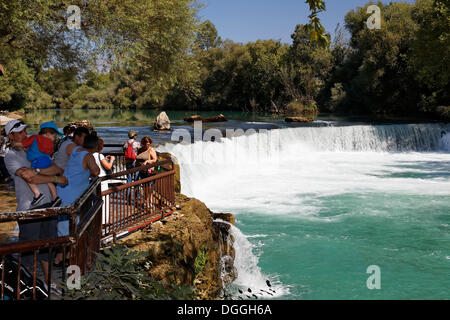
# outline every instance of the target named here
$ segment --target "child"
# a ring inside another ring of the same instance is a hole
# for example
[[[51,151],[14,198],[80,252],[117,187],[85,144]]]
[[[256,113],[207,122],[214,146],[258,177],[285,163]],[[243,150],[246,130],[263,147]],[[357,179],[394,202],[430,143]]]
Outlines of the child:
[[[31,163],[31,168],[33,168],[40,172],[40,170],[52,166],[51,154],[53,154],[54,144],[57,134],[63,135],[62,134],[53,122],[46,122],[41,125],[39,135],[34,135],[27,138],[23,141],[23,146],[26,148],[27,158]],[[34,195],[34,197],[30,208],[34,208],[40,204],[44,198],[44,195],[39,192],[37,185],[29,183],[29,186]],[[48,185],[53,201],[51,206],[57,206],[61,201],[58,196],[55,185],[53,183],[49,183]]]

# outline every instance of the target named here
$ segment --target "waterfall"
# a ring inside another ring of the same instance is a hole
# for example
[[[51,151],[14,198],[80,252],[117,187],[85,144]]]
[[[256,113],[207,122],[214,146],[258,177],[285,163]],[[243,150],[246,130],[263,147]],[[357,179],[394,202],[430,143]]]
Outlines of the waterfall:
[[[359,157],[358,153],[367,152],[371,153],[440,152],[450,152],[450,133],[442,134],[450,131],[450,125],[440,124],[406,124],[404,125],[366,125],[331,127],[306,127],[279,129],[271,130],[249,135],[244,135],[231,138],[224,138],[219,142],[210,142],[198,141],[189,145],[177,144],[166,144],[157,150],[171,153],[179,160],[181,167],[181,178],[182,192],[188,195],[195,196],[198,185],[208,185],[218,179],[224,184],[228,183],[232,185],[237,175],[244,175],[251,171],[257,174],[264,174],[270,171],[278,172],[277,168],[285,166],[289,163],[301,161],[315,157],[309,162],[320,162],[322,158],[319,153],[345,153],[352,152]]]
[[[258,298],[271,298],[280,297],[289,293],[289,288],[283,285],[274,277],[264,275],[258,265],[259,258],[254,254],[255,247],[239,229],[233,225],[225,221],[218,219],[215,220],[230,225],[230,234],[234,240],[233,245],[235,249],[235,253],[234,266],[237,271],[237,278],[227,291],[232,291],[232,295],[239,296],[238,290],[240,290],[244,293],[240,296],[244,298],[247,297],[254,298],[253,293]],[[247,290],[250,289],[251,293]]]
[[[217,212],[233,212],[237,218],[245,215],[247,220],[252,216],[256,225],[261,221],[273,219],[278,222],[294,223],[298,220],[328,225],[355,215],[394,215],[396,210],[383,208],[384,199],[396,195],[400,197],[449,196],[450,148],[450,125],[440,124],[409,124],[405,125],[368,125],[324,127],[305,127],[278,129],[221,139],[215,142],[198,141],[192,144],[165,144],[157,150],[172,153],[180,163],[182,193],[202,200],[208,207]],[[230,228],[233,237],[236,256],[234,262],[238,276],[233,284],[245,294],[248,288],[269,298],[296,291],[277,281],[278,275],[265,274],[258,265],[260,253],[264,247],[259,248],[257,242],[248,239],[256,235],[245,236],[236,226]],[[357,202],[368,194],[379,198],[371,210],[347,208],[339,196],[343,195]],[[266,280],[271,280],[273,292],[268,290]],[[330,205],[340,205],[339,210],[328,210]],[[252,230],[251,226],[245,225],[246,230]]]

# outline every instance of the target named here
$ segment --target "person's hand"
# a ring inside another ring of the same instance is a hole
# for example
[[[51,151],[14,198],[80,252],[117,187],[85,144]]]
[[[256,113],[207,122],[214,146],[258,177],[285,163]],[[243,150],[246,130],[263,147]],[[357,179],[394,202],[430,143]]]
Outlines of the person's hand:
[[[115,161],[115,157],[113,156],[109,156],[107,157],[111,162]]]
[[[58,176],[58,183],[59,185],[64,186],[68,184],[68,180],[67,177],[63,176]]]
[[[31,168],[22,168],[18,170],[16,174],[21,177],[26,181],[29,181],[30,179],[38,174],[36,170]]]

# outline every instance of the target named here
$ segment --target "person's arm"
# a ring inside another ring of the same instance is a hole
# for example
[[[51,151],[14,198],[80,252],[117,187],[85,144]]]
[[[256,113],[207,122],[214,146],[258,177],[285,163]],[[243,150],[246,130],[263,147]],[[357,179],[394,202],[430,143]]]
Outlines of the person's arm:
[[[17,176],[22,178],[28,183],[39,184],[52,182],[56,182],[55,176],[46,176],[37,174],[36,170],[27,167],[23,167],[24,163],[20,161],[18,157],[11,154],[7,154],[5,158],[5,164],[10,175],[13,176]],[[64,178],[58,177],[58,184],[60,181],[62,185],[68,184],[67,178],[63,177]]]
[[[26,181],[28,183],[35,184],[39,184],[56,183],[62,185],[62,186],[67,185],[68,181],[68,180],[65,176],[47,175],[37,174],[37,173],[34,169],[26,168],[22,168],[18,170],[17,169],[16,175],[20,177]]]
[[[56,175],[62,175],[64,172],[64,170],[56,165],[57,164],[52,163],[51,167],[40,169],[40,174],[45,175],[53,176]]]
[[[97,164],[92,154],[88,154],[85,156],[86,166],[90,171],[91,175],[92,176],[97,177],[100,173],[100,169]]]
[[[74,143],[72,143],[68,145],[66,149],[66,153],[70,158],[70,156],[77,145]]]
[[[103,157],[103,159],[99,158],[101,159],[100,162],[104,169],[109,170],[111,170],[112,169],[115,158],[114,156],[109,156],[109,161],[107,160]],[[100,153],[99,156],[100,158]]]

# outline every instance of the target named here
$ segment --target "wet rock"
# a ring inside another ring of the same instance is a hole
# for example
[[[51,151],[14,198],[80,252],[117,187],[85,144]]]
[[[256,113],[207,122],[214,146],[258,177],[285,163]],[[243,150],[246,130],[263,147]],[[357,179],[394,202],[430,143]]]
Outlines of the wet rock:
[[[223,290],[224,283],[230,283],[236,276],[233,270],[233,263],[235,254],[231,239],[227,230],[230,226],[225,223],[213,222],[212,212],[200,201],[177,193],[175,202],[183,207],[178,211],[178,219],[166,219],[166,224],[158,223],[154,224],[150,230],[140,231],[120,241],[133,250],[142,250],[148,253],[148,260],[152,262],[152,266],[149,272],[150,276],[157,281],[168,282],[173,284],[194,286],[197,299],[219,299]],[[195,270],[197,259],[201,255],[206,258],[201,270]],[[223,216],[232,221],[230,213]],[[226,255],[230,258],[222,259]]]
[[[170,120],[166,113],[167,112],[161,112],[157,117],[154,125],[154,129],[157,130],[170,130]]]
[[[235,225],[235,218],[233,214],[229,213],[212,213],[212,216],[214,220],[219,219],[230,223],[234,225]]]
[[[77,127],[84,127],[88,129],[90,131],[92,131],[94,127],[92,125],[89,120],[81,120],[83,121],[78,121],[69,123],[69,126],[71,126],[73,125]]]
[[[202,117],[201,117],[198,115],[191,115],[193,116],[185,117],[184,120],[186,122],[202,121],[203,121]]]
[[[218,115],[213,117],[203,118],[198,115],[195,115],[187,117],[184,118],[184,121],[189,122],[199,121],[206,122],[224,122],[228,121],[226,117],[222,114],[220,114]]]
[[[314,120],[313,118],[307,117],[295,116],[297,117],[289,117],[285,118],[285,122],[291,123],[293,122],[297,122],[304,123],[313,122]]]

